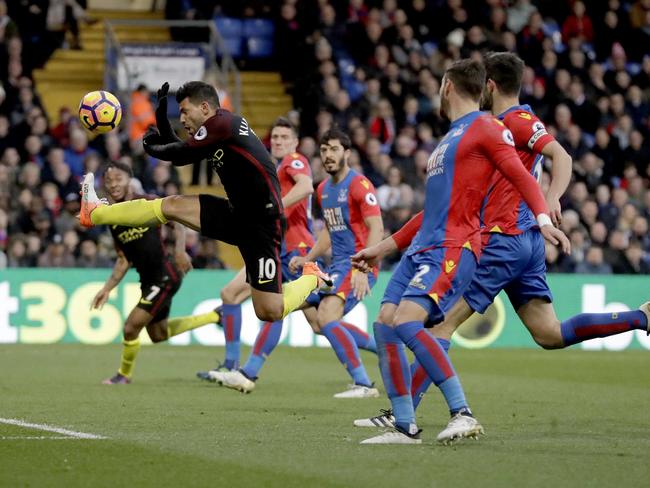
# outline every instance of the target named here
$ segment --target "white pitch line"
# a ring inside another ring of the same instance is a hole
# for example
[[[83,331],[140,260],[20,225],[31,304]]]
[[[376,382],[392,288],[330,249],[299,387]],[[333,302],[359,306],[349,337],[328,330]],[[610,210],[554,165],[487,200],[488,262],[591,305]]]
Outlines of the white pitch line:
[[[48,440],[50,439],[55,440],[76,440],[78,439],[73,437],[67,436],[0,436],[0,440]]]
[[[106,437],[101,435],[79,432],[44,424],[29,423],[18,419],[14,419],[0,418],[0,423],[22,427],[57,433],[73,438],[80,439],[106,439]]]

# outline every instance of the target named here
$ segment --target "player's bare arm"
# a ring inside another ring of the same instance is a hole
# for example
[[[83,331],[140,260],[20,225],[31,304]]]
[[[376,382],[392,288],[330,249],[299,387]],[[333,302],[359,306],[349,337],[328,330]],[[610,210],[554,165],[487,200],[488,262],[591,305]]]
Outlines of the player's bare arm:
[[[91,304],[91,309],[101,309],[108,299],[111,291],[119,284],[126,274],[130,267],[130,264],[124,254],[117,248],[117,258],[110,276],[102,288],[95,296]]]
[[[561,210],[560,199],[566,190],[570,182],[572,174],[572,158],[562,146],[556,141],[553,141],[544,146],[541,153],[552,160],[551,175],[552,180],[546,196],[547,203],[549,207],[550,216],[554,225],[558,226],[561,222]]]
[[[314,247],[309,252],[306,256],[294,256],[289,263],[290,270],[295,273],[306,263],[304,262],[314,261],[325,254],[331,248],[331,240],[329,232],[325,227],[319,235]]]
[[[422,224],[423,211],[420,211],[402,226],[402,228],[390,236],[380,241],[376,244],[368,247],[351,256],[352,263],[355,268],[367,273],[375,266],[386,256],[394,252],[405,249],[410,243]]]
[[[298,174],[293,176],[295,184],[287,194],[282,199],[283,208],[287,208],[299,202],[310,195],[314,192],[312,178],[306,175]]]
[[[384,230],[381,216],[370,216],[364,218],[364,224],[368,230],[367,245],[370,247],[379,243],[382,239]],[[356,299],[361,300],[370,293],[370,289],[367,272],[353,272],[351,279],[353,293]]]

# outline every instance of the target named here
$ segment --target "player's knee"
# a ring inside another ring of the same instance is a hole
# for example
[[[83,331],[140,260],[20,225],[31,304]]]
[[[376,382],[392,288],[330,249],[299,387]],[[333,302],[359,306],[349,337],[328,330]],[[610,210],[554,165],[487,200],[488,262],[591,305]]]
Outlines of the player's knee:
[[[556,320],[556,323],[546,325],[544,330],[533,332],[532,336],[535,342],[542,348],[547,350],[563,348],[564,346],[564,342],[561,333],[560,326],[560,322]]]
[[[392,304],[385,304],[381,306],[379,314],[377,320],[379,323],[387,325],[392,326],[394,322],[394,318],[396,307]]]
[[[135,324],[128,321],[125,324],[123,334],[125,340],[132,340],[136,339],[139,335],[141,328]]]
[[[164,215],[169,219],[175,217],[178,213],[183,200],[181,195],[172,195],[163,198],[161,208]]]
[[[314,330],[316,333],[320,333],[320,331],[324,326],[333,321],[340,319],[340,314],[336,314],[332,309],[331,311],[328,307],[324,307],[320,306],[318,311],[317,320],[317,326],[318,332]]]
[[[168,338],[166,328],[156,328],[152,330],[148,330],[148,333],[152,342],[154,343],[158,343],[166,341]]]
[[[237,294],[235,292],[231,287],[226,286],[221,290],[220,295],[223,304],[235,305],[236,303]]]
[[[254,304],[255,313],[258,318],[263,321],[273,322],[283,319],[284,307],[282,300],[277,301],[279,302],[265,302],[261,304]]]

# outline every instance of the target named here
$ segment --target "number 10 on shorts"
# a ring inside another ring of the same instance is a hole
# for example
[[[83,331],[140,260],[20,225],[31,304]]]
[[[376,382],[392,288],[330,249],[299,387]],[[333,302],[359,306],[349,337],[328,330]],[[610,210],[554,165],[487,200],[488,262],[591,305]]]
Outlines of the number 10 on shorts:
[[[269,281],[275,278],[276,270],[276,265],[275,261],[271,258],[260,258],[258,261],[258,281],[261,283],[264,279]]]

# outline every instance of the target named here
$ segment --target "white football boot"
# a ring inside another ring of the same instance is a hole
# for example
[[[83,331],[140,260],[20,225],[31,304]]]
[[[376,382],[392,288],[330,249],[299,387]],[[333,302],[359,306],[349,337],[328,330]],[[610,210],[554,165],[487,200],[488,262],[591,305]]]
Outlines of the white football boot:
[[[450,445],[456,441],[465,438],[471,438],[478,440],[479,435],[485,433],[483,428],[479,422],[473,417],[462,412],[459,412],[452,416],[446,428],[438,434],[437,441],[445,445]]]
[[[253,391],[255,387],[255,383],[248,378],[238,370],[232,371],[215,371],[213,370],[208,373],[213,380],[220,385],[245,393],[249,393]]]
[[[348,389],[342,392],[333,395],[334,398],[379,398],[379,392],[377,388],[354,384],[350,385]]]
[[[419,430],[415,424],[411,424],[408,432],[405,431],[398,427],[393,428],[377,436],[363,440],[359,444],[421,444],[422,442],[420,435],[421,430]]]
[[[374,417],[358,419],[354,420],[353,425],[356,427],[368,427],[389,428],[393,428],[395,425],[395,418],[392,413],[392,410],[382,410],[380,415]]]

